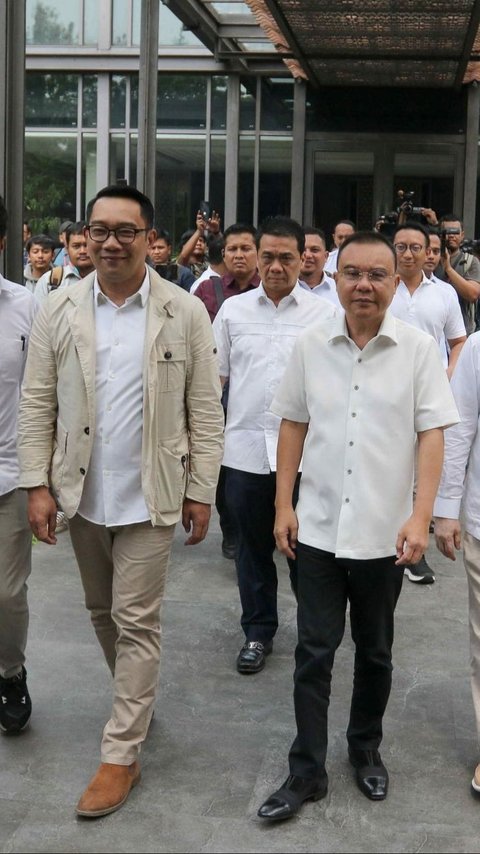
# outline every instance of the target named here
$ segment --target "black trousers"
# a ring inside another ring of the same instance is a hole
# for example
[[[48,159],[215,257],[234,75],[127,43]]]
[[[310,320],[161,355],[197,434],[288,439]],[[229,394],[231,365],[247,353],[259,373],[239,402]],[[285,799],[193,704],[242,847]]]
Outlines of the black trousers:
[[[275,543],[274,534],[276,478],[275,472],[265,475],[246,472],[226,467],[225,494],[227,505],[234,519],[237,533],[236,560],[237,575],[242,609],[241,624],[247,641],[271,642],[278,627],[277,598],[278,579],[274,557]],[[290,579],[294,593],[296,585],[296,562],[289,559]],[[298,479],[294,493],[294,504],[298,498]]]
[[[327,723],[332,671],[335,653],[344,635],[347,600],[350,604],[351,633],[355,646],[353,689],[347,735],[348,744],[355,749],[377,749],[382,739],[382,721],[390,693],[393,668],[391,654],[394,635],[394,612],[402,585],[404,569],[395,565],[395,556],[372,560],[337,559],[334,554],[299,543],[297,550],[298,588],[298,643],[295,654],[294,695],[297,735],[289,754],[290,772],[297,776],[320,779],[324,777],[328,738]]]

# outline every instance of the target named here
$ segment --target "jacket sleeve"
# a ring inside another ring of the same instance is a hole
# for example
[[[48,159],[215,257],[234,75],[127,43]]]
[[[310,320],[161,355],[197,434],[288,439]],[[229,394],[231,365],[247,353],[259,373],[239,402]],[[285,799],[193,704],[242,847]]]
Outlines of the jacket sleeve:
[[[215,343],[208,314],[200,300],[192,300],[189,335],[189,352],[187,370],[186,401],[189,437],[190,469],[186,497],[192,500],[213,504],[223,452],[224,415],[220,400],[221,392]]]
[[[57,409],[57,367],[49,332],[49,306],[48,301],[37,314],[32,328],[18,415],[18,453],[20,468],[20,488],[27,488],[39,486],[49,486],[49,475],[53,448]]]

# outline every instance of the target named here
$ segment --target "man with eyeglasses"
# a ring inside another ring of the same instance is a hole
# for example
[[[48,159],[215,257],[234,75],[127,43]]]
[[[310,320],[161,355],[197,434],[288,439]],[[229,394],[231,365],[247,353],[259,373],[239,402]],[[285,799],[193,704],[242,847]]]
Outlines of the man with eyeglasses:
[[[443,276],[452,286],[456,290],[461,308],[468,335],[475,331],[476,323],[476,309],[477,301],[480,297],[480,260],[470,253],[462,251],[461,245],[465,237],[462,221],[452,212],[443,216],[440,221],[440,229],[445,232],[445,252],[441,259],[443,272],[437,274]]]
[[[428,278],[424,271],[430,244],[430,236],[425,226],[416,222],[408,222],[396,228],[392,238],[397,258],[397,270],[400,277],[400,281],[391,305],[391,311],[398,318],[428,333],[437,342],[449,379],[452,374],[462,347],[466,340],[466,332],[457,296],[450,284]],[[435,575],[423,554],[417,565],[406,565],[405,573],[411,582],[419,584],[430,584],[435,582]],[[446,341],[448,345],[448,355],[445,345]]]
[[[388,309],[398,283],[395,253],[387,238],[373,232],[359,232],[344,242],[338,254],[337,293],[345,312],[324,323],[311,325],[300,334],[271,406],[272,412],[282,418],[278,443],[275,535],[278,548],[290,559],[296,555],[298,567],[298,638],[294,684],[294,699],[297,733],[289,754],[290,777],[260,807],[258,816],[274,822],[295,816],[305,801],[325,798],[328,786],[326,763],[328,733],[327,720],[334,655],[343,638],[348,601],[355,654],[353,689],[347,733],[348,753],[359,791],[374,802],[385,799],[388,789],[388,773],[379,752],[383,731],[382,723],[391,688],[394,611],[401,590],[405,565],[419,558],[427,545],[432,507],[441,472],[443,452],[443,429],[459,419],[436,345],[429,336],[396,319]],[[297,510],[293,510],[292,491],[301,457],[303,461]],[[418,485],[415,505],[412,501],[416,438],[418,437]]]
[[[150,242],[155,238],[153,207],[149,199],[133,187],[115,185],[101,189],[87,207],[87,246],[96,270],[74,287],[57,290],[44,302],[32,333],[19,419],[20,486],[28,490],[29,521],[37,539],[55,545],[56,494],[70,521],[69,528],[93,625],[113,678],[113,708],[103,733],[100,766],[77,805],[77,814],[91,818],[105,815],[121,807],[140,778],[139,753],[153,714],[160,655],[160,612],[175,525],[180,518],[188,536],[186,546],[201,542],[207,532],[223,448],[223,419],[214,339],[205,307],[178,286],[160,278],[146,262]]]

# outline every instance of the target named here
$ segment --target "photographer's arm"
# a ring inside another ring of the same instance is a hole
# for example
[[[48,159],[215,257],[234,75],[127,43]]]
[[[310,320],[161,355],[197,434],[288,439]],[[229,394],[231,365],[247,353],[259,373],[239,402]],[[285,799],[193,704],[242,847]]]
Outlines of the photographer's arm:
[[[458,295],[469,302],[475,302],[480,296],[480,283],[474,280],[466,279],[452,267],[450,260],[450,253],[446,249],[444,254],[442,254],[442,263],[444,270],[449,282],[455,289]]]
[[[194,250],[197,241],[201,236],[203,238],[206,227],[206,223],[200,211],[198,211],[196,217],[196,229],[191,236],[186,242],[180,251],[177,257],[177,264],[188,267],[190,258]]]

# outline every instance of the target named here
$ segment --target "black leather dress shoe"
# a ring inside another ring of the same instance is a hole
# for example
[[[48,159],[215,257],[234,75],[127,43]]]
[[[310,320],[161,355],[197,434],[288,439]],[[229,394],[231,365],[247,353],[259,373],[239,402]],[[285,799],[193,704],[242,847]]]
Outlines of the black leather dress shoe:
[[[222,545],[221,547],[223,556],[227,559],[232,560],[235,558],[236,545],[235,540],[225,537],[224,537],[222,541]]]
[[[265,665],[265,657],[272,652],[273,646],[271,641],[267,644],[263,644],[255,641],[245,642],[237,658],[236,666],[239,673],[245,674],[256,673],[263,669]]]
[[[349,759],[356,771],[356,779],[357,785],[362,793],[372,800],[381,800],[385,799],[387,795],[389,779],[387,770],[382,761],[379,751],[375,749],[369,750],[364,750],[349,748]]]
[[[308,800],[316,801],[325,797],[328,789],[328,783],[326,779],[321,781],[314,779],[307,779],[296,776],[290,775],[280,789],[275,792],[262,804],[257,813],[259,817],[274,821],[284,820],[293,817],[299,810],[304,802]]]

